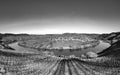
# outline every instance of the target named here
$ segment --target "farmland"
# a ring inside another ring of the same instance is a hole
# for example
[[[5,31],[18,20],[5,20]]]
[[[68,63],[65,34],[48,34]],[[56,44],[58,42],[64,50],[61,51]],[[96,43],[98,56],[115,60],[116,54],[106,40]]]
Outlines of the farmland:
[[[7,75],[7,74],[16,75],[118,75],[120,74],[120,70],[119,51],[119,47],[120,43],[119,40],[113,44],[109,47],[109,43],[104,43],[104,38],[97,38],[96,35],[86,35],[81,34],[77,35],[72,34],[72,35],[67,34],[63,34],[59,35],[39,35],[34,36],[29,35],[25,36],[22,35],[22,39],[21,36],[14,37],[16,36],[11,36],[4,37],[1,39],[2,43],[1,42],[1,46],[3,46],[2,44],[7,45],[9,45],[7,46],[13,48],[16,50],[7,50],[3,47],[1,48],[0,53],[0,65],[1,71],[0,69],[0,74]],[[58,51],[58,53],[60,53],[59,51],[61,51],[66,54],[61,55],[63,54],[61,53],[58,57],[54,52],[54,51]],[[81,55],[82,56],[77,56],[75,53],[75,52]],[[71,53],[67,55],[68,51],[71,51]],[[7,42],[8,39],[11,42]],[[80,47],[84,45],[86,47]],[[103,36],[101,35],[100,35],[98,36]],[[86,46],[87,44],[87,48]],[[100,52],[99,50],[100,48]],[[31,52],[32,50],[32,54]]]
[[[99,41],[97,39],[93,39],[89,37],[91,36],[81,35],[73,36],[75,35],[71,36],[70,34],[68,35],[63,35],[55,36],[57,35],[52,35],[52,37],[48,36],[50,37],[42,37],[38,39],[29,40],[20,42],[19,45],[21,46],[33,48],[40,49],[83,49],[89,47],[95,46],[99,44]]]

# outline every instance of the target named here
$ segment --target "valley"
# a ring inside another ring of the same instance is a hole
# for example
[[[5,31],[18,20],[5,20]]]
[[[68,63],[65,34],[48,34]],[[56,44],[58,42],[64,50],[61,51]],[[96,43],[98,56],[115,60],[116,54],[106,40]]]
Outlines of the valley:
[[[117,36],[113,38],[109,39],[109,38],[112,34],[110,34],[106,36],[98,34],[97,35],[89,34],[69,34],[49,35],[19,35],[21,34],[15,35],[3,35],[1,39],[0,60],[0,69],[1,67],[0,74],[8,75],[6,74],[17,75],[119,75],[120,73],[120,66],[119,68],[120,63],[119,58],[120,54],[120,43],[119,38],[117,33],[113,33],[116,34],[117,34]],[[115,43],[115,41],[111,43],[112,40],[117,40]]]

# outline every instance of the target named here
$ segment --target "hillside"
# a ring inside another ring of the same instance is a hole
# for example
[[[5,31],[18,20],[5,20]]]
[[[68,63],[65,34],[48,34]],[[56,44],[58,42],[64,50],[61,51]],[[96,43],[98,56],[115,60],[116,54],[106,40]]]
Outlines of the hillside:
[[[108,34],[104,34],[100,35],[100,39],[106,41],[104,42],[108,42],[112,45],[110,47],[106,49],[99,53],[98,54],[99,56],[103,56],[112,57],[119,58],[120,56],[120,32],[115,32]]]
[[[109,34],[103,34],[99,35],[99,37],[100,39],[110,43],[111,44],[112,44],[118,41],[119,39],[120,41],[120,32],[113,32]]]
[[[120,55],[120,41],[118,41],[114,43],[108,48],[99,53],[97,53],[101,56],[106,56],[119,57]]]
[[[110,44],[112,45],[108,48],[99,53],[98,52],[98,56],[95,54],[91,52],[87,53],[89,55],[95,55],[94,57],[88,58],[76,57],[73,55],[72,55],[68,57],[57,57],[53,55],[49,55],[49,52],[31,53],[33,54],[27,53],[16,53],[4,51],[0,51],[0,74],[5,75],[9,74],[14,75],[120,75],[120,62],[119,58],[120,54],[120,42],[117,38],[117,42]],[[23,36],[28,39],[19,40],[16,41],[28,41],[29,38],[31,40],[35,40],[35,39],[46,42],[50,40],[50,37],[55,38],[54,40],[55,40],[62,43],[62,44],[65,43],[60,41],[67,41],[68,44],[68,41],[71,41],[71,38],[67,38],[72,36],[67,34],[67,37],[65,37],[65,33],[64,36],[65,38],[59,39],[60,35],[57,35],[57,37],[52,35],[42,36],[33,36],[30,38],[31,36]],[[95,38],[91,35],[91,36],[89,35],[90,36],[83,34],[85,35],[81,35],[82,36],[82,40],[88,41],[88,37],[90,41],[92,36],[93,38],[92,39],[98,40],[98,39],[106,41],[109,41],[115,39],[119,36],[117,36],[109,40],[109,38],[107,38],[113,35],[113,34],[102,35],[98,35],[101,36],[99,39],[97,35]],[[7,40],[5,41],[2,40],[2,43],[7,41],[8,40],[14,40],[17,38],[13,36],[8,36],[4,38],[3,39]],[[78,40],[82,41],[79,39],[72,39],[74,40]],[[46,38],[49,38],[49,40],[44,39]],[[21,36],[17,36],[18,39],[18,37],[21,38]],[[45,40],[40,40],[40,38],[43,39]],[[86,36],[88,36],[85,38],[84,36]],[[77,34],[78,38],[80,35],[79,36]],[[7,44],[9,43],[4,43]],[[33,42],[35,41],[31,41]],[[72,35],[73,37],[73,34]],[[62,36],[63,38],[63,35]]]

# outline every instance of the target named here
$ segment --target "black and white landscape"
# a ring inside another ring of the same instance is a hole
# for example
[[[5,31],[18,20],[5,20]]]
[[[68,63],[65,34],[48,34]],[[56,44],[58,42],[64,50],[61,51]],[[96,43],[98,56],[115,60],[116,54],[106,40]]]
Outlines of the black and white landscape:
[[[0,3],[0,75],[120,75],[120,0],[1,0]]]

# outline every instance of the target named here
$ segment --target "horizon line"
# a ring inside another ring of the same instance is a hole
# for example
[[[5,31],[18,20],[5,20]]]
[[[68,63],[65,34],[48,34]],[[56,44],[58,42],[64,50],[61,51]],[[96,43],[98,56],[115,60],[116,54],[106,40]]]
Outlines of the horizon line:
[[[33,34],[35,33],[19,33],[9,32],[11,33],[7,32],[0,32],[0,34],[23,34],[36,35],[41,35],[54,34],[106,34],[120,32],[118,31],[114,32],[110,32],[98,33],[81,33],[75,32],[71,33],[73,32],[69,32],[57,33],[42,33],[44,34],[38,33]]]

